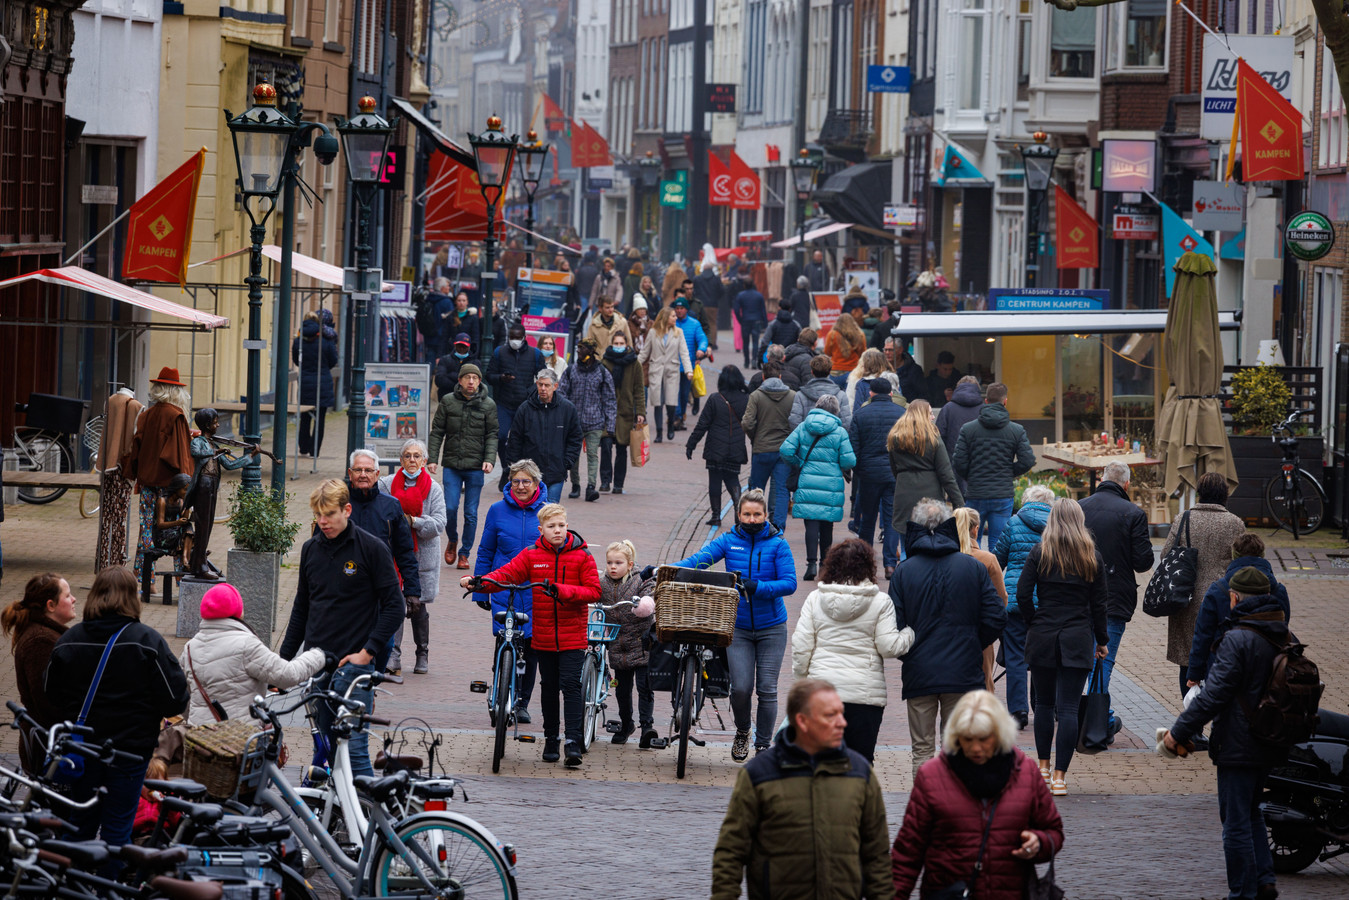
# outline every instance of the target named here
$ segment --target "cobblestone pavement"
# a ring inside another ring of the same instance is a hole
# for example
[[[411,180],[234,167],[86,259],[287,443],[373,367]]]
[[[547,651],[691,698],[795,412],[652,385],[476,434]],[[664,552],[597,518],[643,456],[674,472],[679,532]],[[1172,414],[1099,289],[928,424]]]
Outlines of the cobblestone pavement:
[[[600,879],[624,885],[613,896],[674,897],[707,890],[710,848],[737,768],[729,757],[732,722],[724,700],[703,716],[705,747],[691,747],[688,779],[675,783],[673,753],[597,744],[580,770],[571,772],[540,762],[541,743],[508,745],[501,776],[490,776],[490,739],[483,695],[469,693],[469,681],[490,678],[491,643],[485,614],[460,597],[453,568],[442,571],[441,594],[432,607],[432,674],[413,676],[378,701],[381,716],[422,718],[444,736],[441,758],[450,772],[470,778],[471,812],[520,847],[526,896],[577,896],[577,879]],[[1110,752],[1074,759],[1068,780],[1072,794],[1061,802],[1070,833],[1059,874],[1073,897],[1221,896],[1222,869],[1213,769],[1205,759],[1165,763],[1149,749],[1153,727],[1170,724],[1179,706],[1175,667],[1165,660],[1165,622],[1138,614],[1124,636],[1112,686],[1114,705],[1127,727]],[[708,538],[705,468],[684,458],[682,432],[677,444],[654,445],[650,467],[630,471],[625,496],[603,495],[598,502],[568,501],[572,528],[584,536],[598,559],[610,541],[629,537],[638,547],[639,564],[675,561]],[[92,554],[98,523],[78,517],[76,494],[46,506],[8,505],[1,531],[8,575],[0,587],[0,604],[18,598],[28,574],[51,569],[64,573],[81,599],[93,581]],[[1349,649],[1341,640],[1345,594],[1340,578],[1281,572],[1292,596],[1295,632],[1307,643],[1327,685],[1324,706],[1349,710]],[[907,718],[900,697],[900,665],[886,666],[890,695],[876,760],[895,830],[911,783]],[[1284,897],[1347,896],[1346,866],[1334,860],[1284,888]],[[292,483],[291,515],[306,522],[308,493],[321,478],[342,475],[341,442],[330,439],[317,476],[306,473]],[[287,620],[296,577],[299,544],[284,559],[275,642]],[[576,832],[577,811],[591,811],[605,853],[596,855]],[[147,605],[142,619],[171,636],[175,630],[176,606]],[[801,524],[792,520],[786,530],[800,571],[804,566]],[[231,538],[223,525],[212,535],[213,558],[222,563]],[[813,585],[806,583],[787,599],[790,627]],[[0,666],[0,695],[17,697],[12,666]],[[790,658],[784,658],[779,681],[780,697],[791,683]],[[0,730],[0,752],[14,752],[13,731]],[[541,735],[541,717],[535,700],[530,733]],[[657,695],[657,712],[668,719],[668,698]],[[1034,752],[1029,730],[1018,737],[1021,748]],[[489,486],[479,518],[497,494]],[[329,437],[343,432],[336,420]]]

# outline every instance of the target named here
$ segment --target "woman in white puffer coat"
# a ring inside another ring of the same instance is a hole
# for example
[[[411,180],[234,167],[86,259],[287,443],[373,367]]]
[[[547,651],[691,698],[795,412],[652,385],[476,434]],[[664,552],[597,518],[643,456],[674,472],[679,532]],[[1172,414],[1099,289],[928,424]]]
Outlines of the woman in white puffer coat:
[[[821,567],[818,588],[805,600],[792,640],[793,676],[824,679],[833,685],[844,704],[846,746],[872,761],[887,697],[883,659],[900,656],[911,647],[915,636],[911,628],[898,629],[893,603],[888,593],[876,584],[876,558],[869,543],[852,538],[830,547]]]

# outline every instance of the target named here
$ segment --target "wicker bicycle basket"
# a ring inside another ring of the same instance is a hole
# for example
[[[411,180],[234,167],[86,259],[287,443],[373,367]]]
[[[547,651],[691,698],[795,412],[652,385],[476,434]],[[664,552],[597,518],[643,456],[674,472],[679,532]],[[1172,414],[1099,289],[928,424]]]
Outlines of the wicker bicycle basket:
[[[662,642],[687,641],[693,636],[701,637],[708,644],[723,647],[731,643],[739,600],[739,593],[736,586],[738,579],[735,574],[661,565],[657,572],[657,585],[655,591],[656,638]]]
[[[208,723],[189,729],[184,736],[184,776],[203,784],[212,798],[225,799],[232,797],[237,790],[245,751],[250,739],[258,731],[256,722],[234,719]]]

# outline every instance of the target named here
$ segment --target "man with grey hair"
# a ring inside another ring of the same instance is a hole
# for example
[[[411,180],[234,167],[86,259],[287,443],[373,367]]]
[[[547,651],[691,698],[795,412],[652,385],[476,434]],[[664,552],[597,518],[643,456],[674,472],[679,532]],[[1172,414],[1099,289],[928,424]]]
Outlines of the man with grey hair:
[[[378,481],[380,470],[378,455],[371,449],[360,448],[350,453],[347,485],[350,496],[351,512],[349,518],[357,527],[375,537],[388,548],[398,571],[409,617],[420,613],[422,589],[411,529],[400,502],[392,496],[379,490]],[[374,660],[378,671],[387,665],[392,648],[392,640]]]
[[[535,389],[517,410],[506,443],[506,464],[525,458],[534,460],[540,468],[549,502],[555,503],[559,501],[567,473],[578,461],[582,443],[582,430],[576,406],[558,392],[559,377],[553,369],[545,367],[537,371],[534,384]]]
[[[1154,560],[1146,513],[1129,498],[1130,468],[1116,459],[1105,466],[1102,480],[1093,494],[1080,502],[1086,525],[1106,566],[1107,580],[1107,615],[1108,651],[1103,670],[1105,688],[1109,690],[1109,684],[1122,636],[1137,607],[1138,587],[1135,573],[1148,572],[1153,566]],[[1111,710],[1110,731],[1112,736],[1122,728],[1122,722]]]
[[[785,347],[775,344],[770,344],[765,352],[765,362],[774,361],[779,367],[785,362]],[[748,385],[748,390],[751,394],[761,386],[764,380],[763,370],[759,368],[750,379]]]
[[[425,313],[418,316],[420,329],[423,335],[425,361],[433,363],[448,351],[449,342],[458,331],[453,322],[456,310],[455,302],[450,297],[451,281],[442,275],[432,281],[432,290],[421,302],[427,306]]]
[[[1006,611],[983,563],[960,551],[959,537],[950,506],[933,498],[923,498],[913,508],[903,543],[909,556],[894,571],[889,587],[903,641],[911,643],[911,648],[902,657],[902,695],[907,704],[914,772],[934,754],[937,712],[940,707],[943,723],[963,694],[984,687],[983,650],[999,637],[1006,623]]]

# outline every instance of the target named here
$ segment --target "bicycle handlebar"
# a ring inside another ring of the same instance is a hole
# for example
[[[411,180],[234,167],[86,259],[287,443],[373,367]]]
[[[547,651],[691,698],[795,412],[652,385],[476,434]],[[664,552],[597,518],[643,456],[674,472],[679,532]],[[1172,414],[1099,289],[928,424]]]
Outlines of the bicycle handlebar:
[[[1277,423],[1274,427],[1274,431],[1289,430],[1293,424],[1297,419],[1313,414],[1317,411],[1313,409],[1294,409],[1282,423]]]

